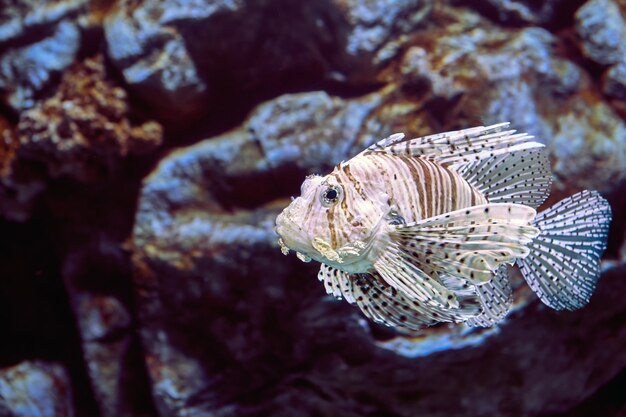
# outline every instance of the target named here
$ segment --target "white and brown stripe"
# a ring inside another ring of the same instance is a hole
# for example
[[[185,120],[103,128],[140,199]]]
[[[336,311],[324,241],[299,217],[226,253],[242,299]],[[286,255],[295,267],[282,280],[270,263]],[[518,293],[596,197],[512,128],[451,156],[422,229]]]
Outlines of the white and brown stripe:
[[[462,208],[486,203],[486,199],[482,193],[473,187],[455,171],[429,159],[417,157],[403,156],[372,152],[368,154],[355,157],[349,163],[337,168],[332,174],[340,183],[354,188],[357,192],[345,195],[357,196],[361,199],[375,201],[380,198],[381,193],[386,193],[389,197],[389,205],[408,222],[413,222]],[[347,201],[341,208],[349,207],[359,202]]]

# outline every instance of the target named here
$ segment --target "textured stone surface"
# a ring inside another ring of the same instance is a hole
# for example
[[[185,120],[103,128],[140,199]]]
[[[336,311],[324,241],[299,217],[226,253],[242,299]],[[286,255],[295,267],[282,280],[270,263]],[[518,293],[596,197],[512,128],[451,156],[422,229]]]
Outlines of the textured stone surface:
[[[5,49],[4,53],[0,55],[0,95],[4,104],[17,111],[33,107],[38,96],[58,78],[61,72],[67,69],[74,61],[81,45],[82,36],[81,30],[91,25],[86,15],[88,2],[84,0],[66,0],[40,3],[39,1],[19,0],[2,6],[0,12],[0,50]]]
[[[626,171],[626,139],[623,120],[602,101],[588,76],[572,62],[558,55],[554,47],[556,40],[552,34],[540,28],[521,29],[515,32],[499,31],[476,15],[466,11],[466,14],[443,15],[448,19],[453,19],[454,23],[419,38],[403,57],[399,68],[404,83],[414,88],[424,88],[432,94],[431,106],[427,103],[426,108],[443,122],[443,126],[467,126],[510,121],[514,127],[533,134],[550,148],[554,159],[553,167],[558,187],[575,189],[588,188],[610,191],[623,179]],[[584,174],[593,171],[593,177]]]
[[[12,51],[3,55],[0,65],[2,72],[0,76],[0,89],[7,97],[7,104],[15,109],[30,108],[35,104],[35,94],[40,91],[50,83],[53,76],[68,68],[73,61],[79,47],[80,34],[78,28],[71,22],[61,22],[51,36],[24,48]]]
[[[105,238],[103,234],[90,243],[73,249],[65,259],[62,270],[63,278],[76,319],[81,342],[82,352],[93,394],[102,417],[120,417],[141,415],[145,409],[142,394],[148,387],[138,387],[134,384],[145,384],[144,372],[133,329],[129,281],[129,270],[125,254],[109,236]]]
[[[142,2],[121,1],[106,19],[105,30],[109,54],[129,85],[154,109],[166,119],[172,110],[179,116],[194,117],[205,110],[209,98],[216,99],[226,86],[233,91],[266,90],[271,87],[279,89],[308,82],[329,79],[348,82],[371,81],[375,78],[374,68],[390,59],[402,42],[401,34],[408,34],[425,19],[432,3],[425,0],[369,0],[365,2],[348,0],[327,0],[313,3],[276,0],[258,3],[231,0],[211,2],[181,2],[172,0],[163,2]]]
[[[434,2],[413,0],[244,1],[16,0],[0,5],[0,329],[0,388],[0,416],[47,415],[53,404],[80,417],[287,416],[615,416],[625,413],[623,387],[626,382],[624,276],[626,109],[622,95],[624,1],[504,0]],[[376,140],[398,131],[413,136],[506,120],[548,145],[556,176],[554,201],[583,187],[602,189],[612,205],[614,216],[601,282],[589,306],[575,313],[556,313],[542,306],[517,275],[514,312],[496,329],[470,330],[461,326],[438,326],[411,340],[366,321],[357,309],[328,297],[315,278],[318,266],[280,255],[273,230],[275,218],[309,173],[323,173]],[[18,407],[38,385],[36,410]],[[60,385],[49,384],[63,367]]]
[[[604,76],[603,84],[602,86],[604,94],[611,98],[622,100],[626,99],[626,62],[621,62],[614,65],[607,70]]]
[[[175,1],[170,5],[159,2],[143,2],[138,6],[132,1],[120,1],[105,20],[105,32],[109,55],[119,68],[124,78],[146,102],[164,112],[174,112],[178,115],[199,112],[199,106],[207,99],[207,85],[199,76],[196,65],[189,54],[183,38],[169,23],[173,23],[179,18],[200,18],[224,10],[233,9],[235,2],[219,2],[203,10],[202,2],[183,3]]]
[[[560,24],[560,20],[565,18],[571,11],[571,5],[567,1],[561,0],[535,1],[531,0],[488,0],[479,2],[462,0],[458,3],[472,7],[489,17],[504,24],[521,24],[544,25],[556,25]]]
[[[52,27],[57,23],[69,17],[80,16],[86,11],[87,0],[56,0],[43,2],[36,0],[15,0],[17,1],[5,2],[0,10],[0,43],[9,42],[28,36],[28,32],[41,27]]]
[[[617,63],[626,59],[626,25],[623,16],[617,3],[612,0],[589,0],[576,12],[576,27],[577,33],[581,40],[583,54],[588,58],[602,65],[608,65]]]
[[[1,137],[0,148],[0,212],[2,216],[12,220],[21,221],[27,220],[30,216],[34,199],[43,189],[45,185],[41,179],[23,172],[17,167],[18,163],[17,153],[19,148],[19,142],[14,127],[7,121],[0,117],[0,133]]]
[[[20,154],[23,158],[40,161],[46,166],[50,177],[68,176],[83,181],[90,181],[106,175],[115,170],[122,159],[130,154],[137,154],[149,152],[159,145],[162,139],[162,127],[152,120],[138,125],[131,120],[126,91],[107,80],[102,58],[98,57],[76,65],[65,76],[55,95],[44,101],[36,107],[22,113],[17,129],[20,143]]]
[[[11,417],[71,417],[75,416],[72,400],[71,387],[68,374],[60,364],[33,361],[21,363],[8,368],[0,369],[0,412],[2,416]]]

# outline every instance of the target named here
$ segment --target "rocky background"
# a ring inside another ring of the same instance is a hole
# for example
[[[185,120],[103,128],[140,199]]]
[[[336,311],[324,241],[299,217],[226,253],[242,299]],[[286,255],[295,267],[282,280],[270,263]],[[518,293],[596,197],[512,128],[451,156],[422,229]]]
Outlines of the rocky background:
[[[188,0],[0,0],[0,416],[204,417],[259,416],[531,416],[626,416],[626,244],[626,0],[487,0],[479,2],[460,0]],[[515,128],[531,132],[550,149],[555,179],[551,203],[582,188],[598,189],[610,200],[614,215],[602,279],[589,307],[576,312],[554,312],[543,306],[517,278],[515,310],[497,329],[480,330],[448,325],[432,328],[419,338],[407,339],[363,319],[357,309],[329,297],[315,278],[317,267],[280,254],[272,228],[275,217],[310,172],[322,173],[376,140],[397,131],[415,135],[509,120]]]

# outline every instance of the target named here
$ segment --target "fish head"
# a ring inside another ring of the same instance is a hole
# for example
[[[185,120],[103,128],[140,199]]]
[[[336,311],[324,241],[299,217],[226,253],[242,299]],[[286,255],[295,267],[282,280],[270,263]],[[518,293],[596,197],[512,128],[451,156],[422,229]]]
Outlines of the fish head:
[[[313,175],[307,177],[301,187],[301,195],[293,200],[276,219],[276,231],[280,238],[279,243],[283,252],[287,254],[289,250],[295,251],[300,259],[306,261],[314,260],[351,273],[366,272],[371,266],[368,256],[381,222],[389,208],[377,201],[362,198],[351,185],[341,181],[334,172],[324,177]]]

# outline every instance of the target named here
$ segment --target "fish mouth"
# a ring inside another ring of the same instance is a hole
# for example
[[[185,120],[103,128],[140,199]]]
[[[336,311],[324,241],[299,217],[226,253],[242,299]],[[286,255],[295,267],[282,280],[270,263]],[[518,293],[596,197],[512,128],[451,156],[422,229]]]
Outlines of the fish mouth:
[[[310,243],[311,239],[301,226],[287,217],[283,211],[277,218],[276,222],[275,233],[279,236],[278,243],[283,254],[288,255],[290,250],[295,251],[298,258],[304,262],[309,262],[313,259],[307,255],[312,249]]]

